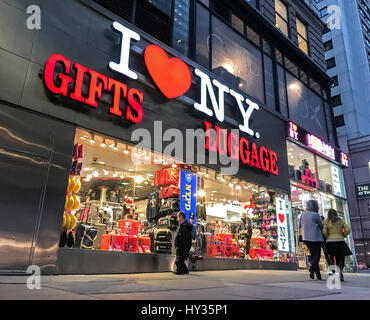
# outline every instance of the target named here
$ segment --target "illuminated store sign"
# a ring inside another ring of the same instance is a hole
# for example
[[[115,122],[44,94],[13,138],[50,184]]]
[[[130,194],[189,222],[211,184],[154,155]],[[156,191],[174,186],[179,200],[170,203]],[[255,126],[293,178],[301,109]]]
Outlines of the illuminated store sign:
[[[332,159],[333,160],[335,160],[335,153],[334,148],[320,139],[313,135],[309,134],[307,134],[307,145],[311,148],[319,153]]]
[[[288,227],[287,220],[288,220],[285,200],[282,198],[276,197],[276,211],[277,217],[278,239],[278,248],[280,252],[289,252],[289,240]]]
[[[256,143],[250,141],[243,137],[239,137],[231,131],[229,133],[227,129],[223,129],[217,126],[212,127],[211,123],[206,121],[204,122],[206,129],[206,143],[205,148],[212,152],[216,152],[223,156],[227,155],[235,160],[239,160],[246,166],[252,167],[274,175],[279,175],[279,171],[277,163],[277,153],[262,146],[257,146]],[[213,134],[211,134],[213,130]]]
[[[288,137],[301,143],[308,147],[316,153],[321,155],[329,159],[336,161],[342,165],[348,167],[348,155],[342,152],[314,135],[309,133],[292,122],[290,122],[288,126]]]
[[[111,114],[121,117],[123,105],[127,105],[125,113],[125,118],[135,123],[141,122],[143,115],[142,105],[144,98],[144,93],[134,88],[128,88],[126,84],[108,77],[78,63],[72,64],[70,60],[59,54],[54,54],[47,61],[44,72],[44,81],[48,90],[54,94],[64,96],[97,109],[99,101],[106,92],[111,96],[111,104],[109,110]],[[254,131],[249,127],[254,110],[259,110],[259,106],[241,94],[233,90],[199,70],[195,69],[194,73],[200,80],[200,102],[194,102],[194,109],[209,116],[214,116],[219,122],[223,122],[225,117],[224,102],[226,93],[232,97],[240,112],[239,130],[257,138],[261,137],[259,133]],[[163,49],[156,45],[150,44],[144,50],[144,61],[149,74],[157,87],[167,99],[176,98],[184,94],[190,89],[192,82],[191,72],[185,62],[176,57],[169,57]],[[132,42],[142,40],[139,34],[117,22],[113,22],[112,29],[121,35],[120,57],[118,62],[110,61],[107,68],[134,80],[138,80],[138,74],[130,68],[130,56]],[[84,91],[85,86],[89,89]],[[210,99],[210,109],[208,95]],[[126,100],[123,104],[121,100]]]

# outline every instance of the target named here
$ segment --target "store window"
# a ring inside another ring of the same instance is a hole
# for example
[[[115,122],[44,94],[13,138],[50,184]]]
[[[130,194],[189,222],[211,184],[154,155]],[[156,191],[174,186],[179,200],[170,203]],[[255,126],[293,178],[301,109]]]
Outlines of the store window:
[[[60,246],[72,247],[81,249],[130,252],[148,254],[174,254],[174,233],[177,227],[176,215],[179,210],[185,211],[189,217],[192,212],[195,216],[195,234],[192,249],[208,257],[279,261],[290,261],[289,247],[279,252],[276,203],[282,198],[288,205],[288,198],[286,194],[233,177],[222,175],[218,172],[197,166],[187,165],[151,151],[139,149],[115,139],[81,129],[76,129],[75,148],[71,173],[67,189],[65,208]],[[184,184],[190,184],[190,201],[184,195]],[[76,235],[73,243],[67,240],[71,231]]]
[[[256,98],[263,103],[264,100],[264,93],[261,52],[250,43],[232,29],[228,27],[218,18],[213,18],[213,24],[212,47],[212,70],[233,87],[238,89]]]
[[[276,27],[282,31],[286,36],[289,36],[288,31],[288,17],[287,6],[280,0],[275,0],[276,21]]]
[[[287,144],[288,155],[289,173],[289,177],[294,180],[304,185],[312,187],[318,188],[317,174],[316,170],[315,159],[313,153],[309,152],[293,143],[288,141]]]
[[[343,174],[342,169],[338,166],[334,164],[327,160],[317,156],[317,162],[319,179],[319,187],[321,191],[324,191],[340,197],[345,198],[346,197],[345,190]]]
[[[309,51],[308,50],[308,39],[307,26],[298,18],[296,18],[297,31],[298,35],[298,45],[301,50],[308,55]]]

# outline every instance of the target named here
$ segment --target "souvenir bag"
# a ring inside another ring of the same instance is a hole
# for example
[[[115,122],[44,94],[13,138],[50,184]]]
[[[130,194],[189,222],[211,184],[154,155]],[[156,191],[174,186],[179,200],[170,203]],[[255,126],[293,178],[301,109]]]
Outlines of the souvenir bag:
[[[154,181],[154,185],[157,186],[163,186],[178,185],[179,181],[179,170],[171,167],[172,168],[166,168],[155,172]]]
[[[159,198],[162,199],[179,197],[180,195],[180,189],[176,186],[170,186],[168,187],[164,187],[160,189],[159,194]]]

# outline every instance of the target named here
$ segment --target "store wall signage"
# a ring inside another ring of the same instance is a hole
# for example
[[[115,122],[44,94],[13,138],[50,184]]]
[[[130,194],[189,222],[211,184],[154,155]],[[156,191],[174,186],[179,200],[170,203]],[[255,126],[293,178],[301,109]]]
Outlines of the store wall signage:
[[[256,168],[268,173],[275,175],[279,175],[279,171],[277,161],[277,153],[262,146],[258,147],[254,142],[250,143],[246,138],[240,137],[232,131],[228,131],[227,129],[223,129],[218,126],[213,127],[210,122],[204,121],[206,129],[205,146],[206,150],[217,153],[222,156],[228,155],[232,160],[240,160],[244,165]]]
[[[74,101],[82,103],[94,108],[98,107],[97,100],[102,98],[103,90],[112,94],[112,103],[108,112],[117,116],[122,117],[122,112],[120,109],[120,102],[123,97],[128,101],[125,118],[135,123],[140,123],[143,117],[142,103],[145,95],[136,88],[129,88],[123,83],[101,74],[76,62],[72,65],[72,61],[60,54],[53,54],[47,61],[44,71],[44,82],[49,91],[56,95],[62,95],[69,98]],[[87,75],[89,76],[88,89],[88,95],[83,97],[83,88],[84,80]],[[54,77],[58,66],[62,66],[64,72],[57,72],[56,80]],[[72,67],[75,71],[73,79],[72,77]],[[72,91],[69,89],[73,82],[74,86]]]
[[[370,184],[366,184],[362,185],[357,185],[356,188],[356,196],[359,197],[366,197],[370,196]]]
[[[188,91],[191,85],[191,74],[187,65],[177,57],[169,58],[166,52],[161,48],[155,45],[150,45],[145,49],[144,58],[148,71],[156,85],[167,98],[170,99],[181,96]]]
[[[197,175],[193,173],[181,170],[180,177],[180,210],[184,212],[188,221],[191,213],[195,216],[194,223],[196,223],[196,214],[197,192]]]
[[[253,112],[260,109],[258,105],[247,98],[224,85],[215,79],[211,80],[209,76],[198,69],[195,69],[195,73],[201,80],[201,103],[194,103],[194,108],[199,111],[204,113],[209,116],[215,116],[220,123],[224,121],[224,100],[225,93],[229,94],[235,99],[240,111],[242,122],[239,126],[239,129],[249,135],[259,137],[259,133],[252,130],[249,126],[249,122]],[[208,106],[207,92],[210,97],[213,111]],[[215,96],[214,87],[218,88],[218,98]]]
[[[332,160],[336,161],[344,166],[348,166],[348,155],[335,148],[329,144],[328,144],[321,139],[309,133],[303,129],[298,127],[295,123],[290,122],[288,126],[288,137],[289,137],[305,145],[315,152]]]
[[[288,220],[286,207],[286,203],[284,199],[279,197],[276,197],[275,201],[277,218],[278,238],[278,247],[279,251],[285,252],[289,252],[289,236],[288,225],[287,220]]]
[[[312,171],[308,168],[304,170],[304,173],[301,178],[302,183],[306,184],[306,185],[316,188],[320,187],[319,186],[319,182],[315,179],[313,177]]]

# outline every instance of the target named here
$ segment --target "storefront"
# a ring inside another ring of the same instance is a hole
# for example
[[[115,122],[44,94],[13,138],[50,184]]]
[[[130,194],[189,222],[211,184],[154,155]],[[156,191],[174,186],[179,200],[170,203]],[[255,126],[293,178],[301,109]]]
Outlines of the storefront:
[[[345,188],[343,174],[343,168],[348,167],[348,156],[323,141],[300,128],[292,122],[288,124],[288,136],[287,147],[289,170],[289,175],[291,186],[291,200],[294,230],[296,245],[296,252],[299,268],[306,268],[307,264],[306,254],[307,252],[298,240],[298,228],[300,216],[306,210],[306,202],[311,199],[317,200],[319,205],[319,213],[321,217],[326,218],[328,210],[334,208],[350,227],[350,222]],[[346,271],[352,271],[356,269],[356,261],[355,256],[346,257]],[[346,240],[353,253],[354,253],[354,245],[352,236],[350,234]],[[325,258],[323,254],[320,264],[322,269],[326,269]]]
[[[321,91],[328,79],[314,67],[309,76],[289,59],[298,53],[286,44],[278,43],[275,51],[271,30],[244,25],[238,30],[228,25],[206,6],[197,1],[195,19],[202,32],[197,33],[194,60],[189,59],[179,47],[186,48],[186,34],[178,20],[176,25],[181,32],[176,46],[171,47],[144,32],[94,1],[81,0],[44,5],[45,25],[36,35],[27,30],[18,31],[17,37],[24,40],[20,45],[5,41],[2,59],[1,97],[0,138],[0,168],[4,227],[0,227],[0,271],[23,272],[30,265],[38,265],[44,274],[163,272],[171,270],[174,250],[173,244],[176,211],[183,210],[189,219],[194,214],[195,238],[192,250],[204,259],[191,263],[194,270],[240,269],[256,268],[297,270],[295,237],[297,217],[302,208],[307,189],[320,200],[323,214],[329,206],[336,207],[347,220],[346,196],[342,188],[341,168],[334,162],[321,159],[313,153],[298,159],[318,168],[318,161],[323,161],[323,168],[312,171],[324,181],[325,189],[305,184],[297,177],[289,176],[290,168],[302,165],[291,161],[287,151],[286,128],[290,110],[309,100],[315,105],[320,97],[310,89]],[[291,71],[299,73],[305,95],[288,91]],[[326,104],[309,124],[317,135],[326,121]],[[143,17],[155,9],[145,1],[141,1],[139,10]],[[4,3],[3,10],[13,16],[20,9]],[[292,117],[304,123],[304,119],[291,112]],[[327,171],[324,167],[328,162],[334,168]],[[332,179],[334,171],[339,181]]]
[[[8,103],[2,103],[1,125],[5,132],[2,172],[23,181],[23,201],[14,201],[18,183],[9,181],[1,201],[9,208],[4,218],[10,230],[22,230],[24,247],[9,240],[0,253],[14,253],[0,261],[0,269],[22,271],[31,263],[39,265],[44,274],[153,272],[170,271],[173,258],[173,238],[176,225],[175,216],[178,209],[195,215],[196,234],[193,247],[204,259],[193,264],[195,270],[262,268],[296,270],[290,235],[289,194],[290,190],[286,149],[285,120],[242,92],[231,90],[225,81],[221,82],[212,74],[185,57],[177,58],[178,54],[124,22],[114,22],[109,16],[96,13],[87,6],[79,5],[80,15],[95,19],[94,30],[88,43],[67,24],[63,30],[59,28],[42,30],[35,45],[36,55],[32,57],[24,92]],[[26,219],[20,213],[30,211]],[[28,172],[30,165],[36,168]]]

